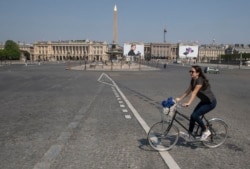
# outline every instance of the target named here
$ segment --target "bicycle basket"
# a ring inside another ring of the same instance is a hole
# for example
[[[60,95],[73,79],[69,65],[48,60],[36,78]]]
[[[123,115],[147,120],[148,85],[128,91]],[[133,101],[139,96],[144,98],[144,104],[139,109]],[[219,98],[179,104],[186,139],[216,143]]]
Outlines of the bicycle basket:
[[[177,104],[176,104],[175,100],[171,97],[170,97],[166,100],[162,101],[163,111],[163,113],[171,117],[173,117],[175,110]]]
[[[175,112],[176,106],[178,104],[175,104],[169,108],[167,107],[163,107],[163,112],[166,116],[167,114],[168,116],[173,117],[173,116]]]

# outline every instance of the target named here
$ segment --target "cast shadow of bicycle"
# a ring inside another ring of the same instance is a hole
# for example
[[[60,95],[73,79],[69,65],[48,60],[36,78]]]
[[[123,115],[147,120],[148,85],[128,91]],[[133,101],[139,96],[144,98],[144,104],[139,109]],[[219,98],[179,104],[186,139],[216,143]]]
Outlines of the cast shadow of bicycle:
[[[184,138],[180,137],[179,137],[178,141],[175,146],[178,147],[183,147],[187,148],[194,149],[194,150],[198,148],[202,148],[207,149],[207,147],[206,147],[200,142],[186,142]],[[139,148],[142,150],[147,151],[156,151],[158,150],[154,150],[149,144],[147,138],[143,138],[139,140],[138,139],[139,144]],[[172,149],[168,150],[168,151],[172,151],[170,150]]]
[[[207,149],[207,147],[202,144],[203,143],[199,141],[193,142],[187,142],[183,137],[179,137],[177,144],[175,146],[183,147],[193,149],[202,148]]]

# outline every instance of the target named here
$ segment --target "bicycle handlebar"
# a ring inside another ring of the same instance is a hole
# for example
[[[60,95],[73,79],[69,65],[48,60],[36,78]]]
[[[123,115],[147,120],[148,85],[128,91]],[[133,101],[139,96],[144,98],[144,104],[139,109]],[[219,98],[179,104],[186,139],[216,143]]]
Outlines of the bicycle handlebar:
[[[178,101],[174,100],[175,101],[175,105],[176,103],[178,108],[183,107],[188,107],[190,105],[187,105],[183,106],[183,103],[182,103]]]

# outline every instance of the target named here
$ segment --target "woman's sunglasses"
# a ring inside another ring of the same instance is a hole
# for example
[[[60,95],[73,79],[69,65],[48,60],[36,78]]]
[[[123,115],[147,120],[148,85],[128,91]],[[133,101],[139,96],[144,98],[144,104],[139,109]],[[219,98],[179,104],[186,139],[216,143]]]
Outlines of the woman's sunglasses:
[[[195,71],[190,70],[190,71],[188,72],[193,74]]]

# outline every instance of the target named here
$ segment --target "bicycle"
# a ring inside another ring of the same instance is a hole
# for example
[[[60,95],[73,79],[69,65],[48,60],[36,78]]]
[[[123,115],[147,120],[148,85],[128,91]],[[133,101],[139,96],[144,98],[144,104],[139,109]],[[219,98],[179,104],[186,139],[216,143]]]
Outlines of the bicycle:
[[[178,115],[182,117],[187,120],[189,120],[189,117],[181,113],[176,109],[181,105],[175,102],[173,106],[169,108],[164,108],[163,106],[163,110],[161,113],[161,121],[154,124],[152,126],[149,130],[147,137],[150,146],[154,149],[160,151],[166,151],[172,149],[176,144],[177,143],[180,136],[180,131],[178,127],[173,122],[177,122],[181,127],[187,131],[188,131],[187,127],[186,127],[175,117]],[[228,133],[228,125],[221,119],[217,118],[213,118],[209,120],[203,114],[202,118],[207,126],[211,133],[207,140],[203,141],[199,139],[201,136],[202,132],[201,127],[197,124],[199,123],[195,123],[195,129],[193,133],[191,135],[195,138],[194,142],[202,142],[205,147],[214,148],[218,147],[224,143],[227,137]]]

